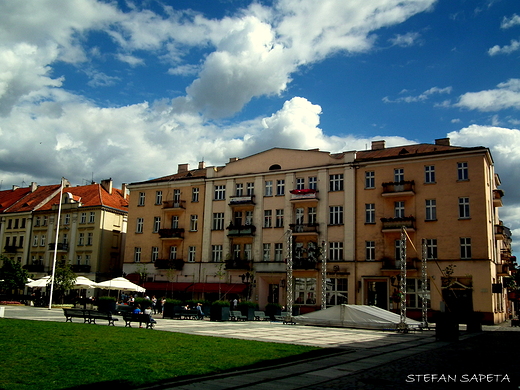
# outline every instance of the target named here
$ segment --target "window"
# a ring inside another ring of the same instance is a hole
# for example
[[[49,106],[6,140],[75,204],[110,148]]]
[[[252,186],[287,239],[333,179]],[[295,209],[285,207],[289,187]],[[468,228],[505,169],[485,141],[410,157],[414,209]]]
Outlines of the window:
[[[213,213],[213,223],[212,229],[215,230],[224,230],[224,213],[222,212],[218,212],[220,213]]]
[[[234,217],[233,224],[236,226],[242,226],[242,221],[243,215],[242,211],[235,211],[234,213]]]
[[[266,228],[271,228],[272,226],[272,210],[264,210],[264,220],[263,227]]]
[[[305,179],[303,178],[296,178],[296,188],[297,190],[301,190],[305,188]]]
[[[330,206],[329,209],[329,224],[332,225],[338,225],[343,224],[343,207],[341,206]]]
[[[192,187],[192,202],[199,202],[199,197],[200,189],[198,187],[194,187],[193,189]]]
[[[163,195],[162,190],[157,190],[155,196],[155,205],[162,205],[163,199]]]
[[[236,186],[236,191],[235,195],[238,197],[239,197],[243,196],[243,192],[244,188],[243,183],[237,183]]]
[[[397,218],[404,218],[405,216],[405,202],[403,201],[396,201],[398,202],[394,202],[394,217]]]
[[[437,239],[427,239],[425,240],[426,246],[426,258],[429,259],[436,259],[438,258],[437,249]]]
[[[370,261],[375,260],[375,241],[365,241],[365,256],[366,260]]]
[[[35,235],[33,237],[33,242],[32,246],[36,247],[37,245],[38,247],[38,241],[39,243],[38,237],[39,236]]]
[[[411,279],[406,278],[406,307],[413,309],[418,309],[422,308],[422,299],[427,299],[427,307],[430,307],[429,292],[430,294],[430,284],[428,279],[426,286],[426,292],[427,296],[423,298],[422,283],[421,279]]]
[[[23,248],[24,238],[24,236],[19,236],[19,245],[18,243],[19,248]]]
[[[47,226],[48,222],[48,218],[49,217],[45,216],[44,215],[43,220],[42,226]]]
[[[296,208],[295,213],[295,224],[298,225],[303,225],[304,221],[304,215],[305,209],[303,208]]]
[[[304,304],[312,305],[316,304],[316,278],[294,278],[295,296],[295,304],[306,305]]]
[[[284,226],[284,210],[282,209],[277,209],[276,212],[276,222],[275,227],[278,228],[283,228]]]
[[[428,166],[425,166],[425,183],[435,183],[435,167],[432,165]]]
[[[398,267],[400,266],[400,262],[397,262],[401,260],[401,256],[402,242],[401,240],[395,240],[394,244],[395,248],[395,254],[396,266]]]
[[[343,242],[330,242],[329,245],[329,260],[332,261],[339,261],[343,260]]]
[[[83,264],[87,265],[91,265],[90,264],[91,255],[85,255],[85,263]]]
[[[84,233],[79,233],[79,237],[78,244],[79,246],[83,246],[84,244]]]
[[[94,223],[95,221],[95,212],[91,211],[93,212],[90,212],[89,217],[89,223]]]
[[[197,231],[198,229],[198,215],[191,215],[190,218],[190,231]]]
[[[82,257],[82,255],[77,255],[76,259],[76,263],[77,265],[81,265]]]
[[[274,261],[278,261],[279,262],[283,261],[284,257],[283,256],[283,243],[275,243],[274,246]]]
[[[225,200],[225,185],[217,185],[215,186],[214,195],[214,200]]]
[[[65,225],[69,225],[70,223],[70,218],[71,218],[70,214],[65,214],[64,219],[64,223]],[[16,221],[18,221],[17,219]]]
[[[46,235],[44,234],[39,238],[41,238],[40,245],[41,246],[45,246],[46,239]]]
[[[460,238],[460,247],[461,259],[471,259],[471,238]]]
[[[317,190],[317,177],[309,177],[308,180],[309,185],[309,189]]]
[[[174,189],[173,192],[173,206],[176,207],[180,207],[181,197],[181,193],[180,189]]]
[[[245,221],[245,225],[247,226],[252,225],[253,221],[253,212],[252,210],[248,210],[247,212],[246,210]]]
[[[61,241],[65,244],[68,244],[68,235],[69,234],[65,233],[63,235],[63,239],[62,237],[63,241]]]
[[[348,278],[327,278],[326,283],[326,300],[327,306],[339,305],[344,304],[348,304]]]
[[[173,260],[177,259],[177,246],[170,246],[169,251],[169,259],[171,260]]]
[[[398,168],[394,169],[394,182],[398,182],[397,183],[405,181],[404,180],[404,168]]]
[[[308,223],[311,224],[315,224],[317,220],[317,208],[315,207],[308,207]]]
[[[273,196],[273,182],[271,181],[266,181],[264,187],[264,196]]]
[[[469,180],[468,169],[468,163],[466,162],[459,162],[461,163],[457,163],[457,169],[458,177],[458,181],[464,181]]]
[[[86,212],[82,212],[80,218],[80,222],[81,224],[85,224],[87,220],[87,216]]]
[[[375,204],[371,204],[365,204],[365,223],[368,224],[374,224],[375,222]]]
[[[248,182],[250,183],[246,183],[246,195],[249,196],[253,196],[254,194],[254,183],[252,182]]]
[[[134,250],[134,262],[139,263],[141,260],[141,248],[139,247],[135,247]]]
[[[432,221],[437,220],[436,213],[436,200],[434,199],[427,199],[426,201],[425,199],[426,209],[426,218],[424,218],[428,221]]]
[[[343,191],[344,174],[333,174],[329,176],[329,191]]]
[[[154,217],[153,233],[158,233],[161,227],[161,217]]]
[[[143,192],[139,192],[138,201],[138,206],[144,206],[145,204],[145,193]]]
[[[188,262],[195,262],[196,254],[196,247],[194,246],[189,246],[188,253]]]
[[[179,226],[179,217],[177,216],[172,216],[171,221],[171,228],[173,229],[177,229]]]
[[[233,259],[238,260],[240,260],[241,248],[240,244],[233,244]]]
[[[93,242],[93,233],[91,232],[90,231],[87,235],[87,241],[86,245],[92,246]]]
[[[38,227],[40,226],[40,217],[36,217],[35,222],[35,226]]]
[[[221,245],[212,245],[212,262],[222,262],[222,256],[223,246]]]
[[[154,262],[158,259],[159,253],[159,248],[154,246],[151,250],[151,261]]]
[[[469,197],[462,197],[460,198],[459,199],[459,219],[465,219],[470,218],[470,210]]]
[[[137,218],[136,227],[136,233],[143,233],[144,219],[142,218]]]
[[[279,180],[277,180],[276,189],[276,194],[277,196],[281,196],[285,194],[285,180],[283,179]]]
[[[271,249],[271,244],[269,243],[264,243],[263,246],[263,257],[262,255],[263,261],[270,261]]]
[[[252,245],[251,243],[248,243],[244,244],[244,260],[248,260],[248,261],[252,260]]]
[[[366,171],[365,174],[365,189],[374,189],[375,187],[375,172],[373,171]]]

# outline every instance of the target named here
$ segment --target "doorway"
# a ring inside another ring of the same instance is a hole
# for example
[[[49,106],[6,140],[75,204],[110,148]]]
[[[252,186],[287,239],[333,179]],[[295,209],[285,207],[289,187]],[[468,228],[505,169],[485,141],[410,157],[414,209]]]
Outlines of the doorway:
[[[374,280],[365,280],[365,304],[375,306],[383,309],[388,310],[388,287],[387,280],[378,279]]]

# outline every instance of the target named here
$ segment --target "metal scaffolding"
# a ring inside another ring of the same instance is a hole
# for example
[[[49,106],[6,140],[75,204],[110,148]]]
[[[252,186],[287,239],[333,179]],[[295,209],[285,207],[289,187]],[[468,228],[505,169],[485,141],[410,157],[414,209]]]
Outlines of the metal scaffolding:
[[[422,311],[422,323],[423,327],[428,328],[427,309],[428,297],[428,290],[427,259],[427,250],[426,239],[423,239],[422,242],[421,280],[421,297],[422,307],[421,305]]]
[[[397,328],[400,332],[408,332],[408,326],[406,322],[406,279],[407,275],[406,260],[406,239],[407,235],[405,226],[402,226],[401,230],[400,249],[400,321]]]
[[[286,287],[286,304],[287,316],[286,320],[290,323],[292,322],[293,304],[294,299],[293,288],[293,253],[292,246],[293,248],[292,235],[292,231],[288,229],[287,234],[287,254],[286,258],[287,264]]]
[[[321,276],[322,280],[321,293],[321,310],[327,309],[326,308],[326,298],[327,276],[327,256],[326,245],[323,241],[321,250],[317,253],[321,252],[322,256]]]

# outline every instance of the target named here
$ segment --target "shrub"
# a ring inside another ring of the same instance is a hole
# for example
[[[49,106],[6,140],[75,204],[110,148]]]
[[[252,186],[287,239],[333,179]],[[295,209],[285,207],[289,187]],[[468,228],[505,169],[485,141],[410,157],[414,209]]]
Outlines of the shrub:
[[[229,301],[225,301],[217,300],[212,303],[212,306],[221,307],[230,307],[230,303]]]

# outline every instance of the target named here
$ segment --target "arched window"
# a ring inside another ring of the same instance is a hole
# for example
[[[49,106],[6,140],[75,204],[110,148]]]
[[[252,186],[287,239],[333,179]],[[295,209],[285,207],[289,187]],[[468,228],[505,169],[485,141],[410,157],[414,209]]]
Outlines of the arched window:
[[[269,169],[271,171],[276,170],[280,170],[281,168],[282,167],[278,164],[274,164],[270,166]]]

